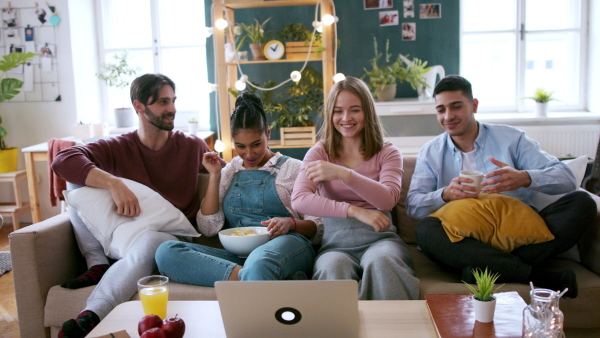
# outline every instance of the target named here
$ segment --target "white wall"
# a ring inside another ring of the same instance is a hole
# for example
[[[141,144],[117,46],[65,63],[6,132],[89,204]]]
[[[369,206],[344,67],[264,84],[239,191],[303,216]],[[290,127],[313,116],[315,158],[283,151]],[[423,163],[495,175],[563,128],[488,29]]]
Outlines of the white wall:
[[[600,93],[600,1],[594,0],[589,0],[589,11],[590,15],[589,26],[589,37],[590,45],[589,43],[588,65],[589,63],[588,72],[589,85],[588,88],[588,109],[593,112],[600,112],[600,96],[597,94]]]
[[[95,31],[95,19],[93,13],[93,0],[53,0],[51,4],[56,10],[61,19],[56,29],[57,37],[56,45],[60,94],[62,100],[58,102],[9,102],[0,104],[0,113],[3,119],[3,127],[9,131],[5,141],[11,146],[22,148],[47,141],[54,137],[72,136],[72,125],[78,122],[78,115],[88,110],[94,112],[100,108],[98,81],[95,76],[97,69],[97,47]],[[50,207],[47,173],[48,173],[47,162],[39,162],[36,167],[40,181],[38,185],[42,217],[47,218],[59,213],[59,209]],[[9,187],[2,185],[0,189],[0,201],[7,201],[13,199]],[[34,1],[26,0],[12,0],[10,4],[14,7],[34,7]],[[21,215],[21,222],[30,221],[30,213]],[[19,160],[19,169],[24,169],[24,158],[21,153]],[[0,7],[7,7],[8,0],[0,0]],[[24,187],[24,196],[28,196]]]

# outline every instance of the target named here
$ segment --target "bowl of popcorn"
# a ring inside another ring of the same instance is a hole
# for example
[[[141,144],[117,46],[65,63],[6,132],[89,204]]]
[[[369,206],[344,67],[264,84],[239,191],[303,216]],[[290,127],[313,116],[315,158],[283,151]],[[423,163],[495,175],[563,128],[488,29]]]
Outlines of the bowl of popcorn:
[[[254,249],[266,243],[270,240],[266,227],[240,227],[238,228],[231,228],[219,231],[219,237],[220,241],[224,248],[230,252],[242,258],[246,258]]]

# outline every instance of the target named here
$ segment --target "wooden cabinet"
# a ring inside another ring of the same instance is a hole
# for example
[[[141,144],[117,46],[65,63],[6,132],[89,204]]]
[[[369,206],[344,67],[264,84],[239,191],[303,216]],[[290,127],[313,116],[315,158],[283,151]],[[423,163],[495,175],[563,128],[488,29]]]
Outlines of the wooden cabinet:
[[[228,93],[228,88],[234,88],[234,84],[240,78],[236,63],[226,63],[224,43],[230,42],[235,44],[230,35],[225,36],[224,31],[214,28],[216,75],[218,86],[218,117],[220,121],[220,137],[226,147],[222,157],[229,162],[233,156],[230,128],[230,115],[235,105],[235,97]],[[241,9],[254,8],[261,9],[286,6],[316,6],[320,1],[321,5],[320,15],[333,14],[333,5],[332,0],[277,0],[273,1],[253,0],[214,0],[213,5],[213,22],[211,26],[215,27],[214,21],[222,18],[228,20],[230,25],[235,26],[235,9]],[[320,53],[320,57],[311,57],[310,62],[322,62],[324,95],[329,92],[333,83],[333,76],[335,71],[334,52],[334,38],[333,33],[334,25],[323,27],[322,40],[325,45],[325,50]],[[291,59],[282,59],[278,60],[248,61],[240,61],[240,65],[250,65],[258,67],[273,63],[303,62],[305,60]]]

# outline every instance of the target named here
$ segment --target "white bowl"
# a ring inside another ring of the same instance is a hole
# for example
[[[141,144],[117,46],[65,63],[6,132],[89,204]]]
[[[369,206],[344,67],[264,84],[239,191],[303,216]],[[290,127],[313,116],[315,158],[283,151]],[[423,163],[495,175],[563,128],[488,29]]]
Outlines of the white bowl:
[[[241,227],[239,228],[232,228],[223,230],[219,232],[219,239],[224,248],[230,252],[240,257],[245,258],[256,248],[266,243],[270,240],[266,227]],[[245,230],[248,229],[253,230],[257,235],[235,236],[230,235],[237,230]]]

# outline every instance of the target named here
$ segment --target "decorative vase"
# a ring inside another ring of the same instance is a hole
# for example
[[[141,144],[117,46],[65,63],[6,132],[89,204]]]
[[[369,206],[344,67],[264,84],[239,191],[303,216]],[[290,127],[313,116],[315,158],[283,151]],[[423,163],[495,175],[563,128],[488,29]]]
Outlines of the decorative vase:
[[[253,60],[266,60],[266,58],[264,56],[263,48],[263,44],[259,43],[251,43],[250,46],[251,51],[253,58]]]
[[[548,102],[535,102],[534,110],[536,118],[537,117],[547,117],[548,111]]]
[[[557,292],[547,289],[534,289],[530,291],[531,299],[531,303],[523,310],[523,337],[541,338],[541,337],[564,338],[564,333],[563,329],[564,321],[564,315],[559,308],[559,297]]]
[[[197,134],[199,127],[197,126],[199,126],[198,122],[188,122],[188,130],[190,134]]]
[[[395,84],[390,84],[386,85],[381,85],[377,86],[376,90],[377,98],[381,101],[391,101],[395,98],[397,85]]]
[[[17,171],[18,167],[18,157],[19,151],[17,147],[13,147],[5,150],[0,150],[0,173],[4,173]]]
[[[136,118],[135,120],[136,115],[133,108],[118,108],[114,110],[116,127],[119,128],[126,128],[134,126],[135,124]]]
[[[488,323],[493,321],[496,303],[495,297],[490,297],[490,301],[481,301],[477,299],[473,298],[474,313],[476,321],[484,323]]]

